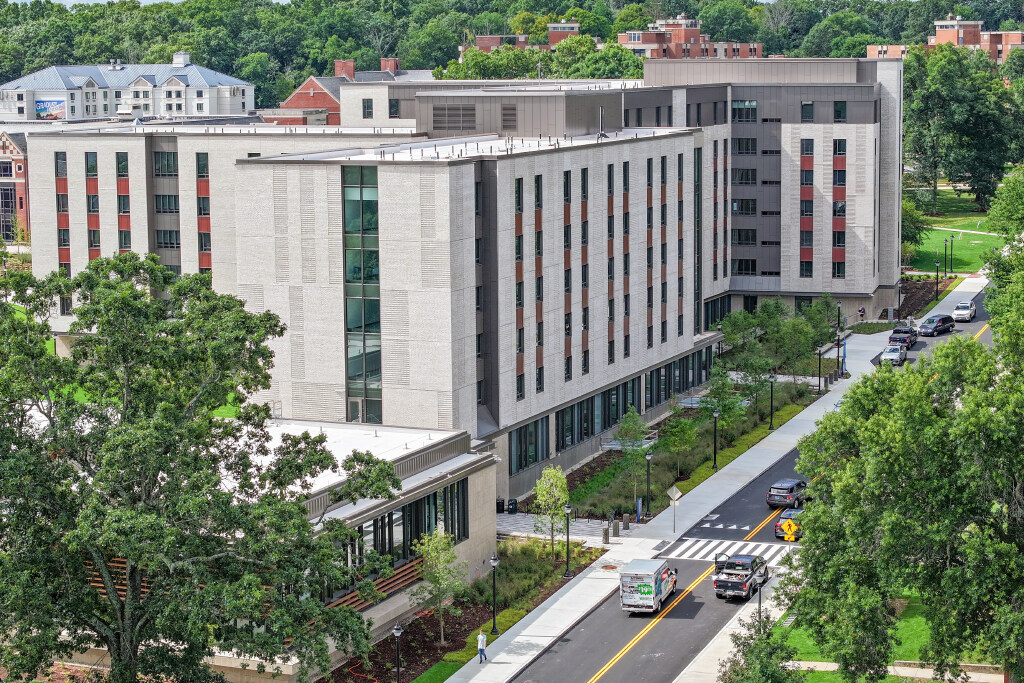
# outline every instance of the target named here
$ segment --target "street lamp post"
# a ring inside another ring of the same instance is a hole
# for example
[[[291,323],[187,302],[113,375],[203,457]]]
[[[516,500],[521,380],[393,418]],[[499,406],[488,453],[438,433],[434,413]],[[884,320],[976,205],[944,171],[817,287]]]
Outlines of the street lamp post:
[[[718,357],[720,358],[722,354],[722,338],[720,337],[718,341]],[[723,327],[721,323],[718,323],[716,326],[718,332],[721,336],[721,334]]]
[[[822,360],[822,352],[819,346],[817,350],[818,362],[818,385],[817,394],[820,395],[822,390],[821,388],[822,368],[821,370]]]
[[[648,449],[645,454],[647,469],[647,485],[646,508],[645,518],[650,519],[651,515],[650,510],[651,486],[651,463],[653,455],[650,449]]]
[[[936,260],[935,263],[936,272],[935,273],[935,300],[937,301],[939,298],[939,261]]]
[[[774,431],[774,425],[773,421],[774,415],[774,384],[777,378],[773,372],[769,377],[770,385],[770,418],[769,431]],[[819,371],[820,373],[820,366]]]
[[[496,570],[500,562],[500,561],[495,551],[490,560],[490,564],[492,568],[492,624],[491,635],[498,636],[499,632],[496,625]]]
[[[836,342],[837,354],[837,369],[841,372],[842,368],[841,353],[841,340],[842,320],[841,305],[837,305],[837,338]]]
[[[898,282],[897,303],[897,321],[902,320],[901,311],[902,301],[902,297],[903,281],[902,279]]]
[[[949,273],[955,275],[953,253],[954,255],[954,251],[955,237],[949,237]]]
[[[943,265],[944,277],[948,275],[949,270],[947,258],[947,254],[949,239],[945,237],[944,242],[944,252]]]
[[[713,445],[713,471],[718,471],[717,460],[717,452],[718,448],[717,437],[717,429],[718,419],[720,416],[720,411],[716,409],[713,413],[714,422]]]
[[[567,525],[566,530],[566,568],[562,578],[571,579],[574,575],[570,567],[570,540],[569,536],[570,516],[572,509],[570,505],[566,504],[564,508],[564,511],[566,515],[566,521]]]
[[[401,670],[400,665],[400,638],[404,631],[404,630],[400,624],[396,622],[395,626],[393,627],[392,632],[395,638],[396,664],[396,683],[400,683]]]

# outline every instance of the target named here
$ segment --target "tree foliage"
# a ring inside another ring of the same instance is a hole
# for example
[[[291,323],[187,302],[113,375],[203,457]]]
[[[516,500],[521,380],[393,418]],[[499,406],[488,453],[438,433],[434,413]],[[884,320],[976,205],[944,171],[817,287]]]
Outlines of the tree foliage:
[[[622,452],[622,456],[634,487],[634,500],[636,500],[639,481],[646,471],[646,460],[645,456],[647,452],[644,442],[649,431],[647,425],[640,416],[634,406],[630,405],[626,413],[622,417],[616,430],[616,438],[619,442]]]
[[[211,291],[209,275],[175,276],[155,258],[128,253],[95,260],[71,281],[59,272],[42,279],[16,271],[0,278],[0,496],[4,512],[0,524],[0,662],[13,675],[38,673],[54,660],[91,645],[108,649],[114,682],[127,683],[144,674],[199,682],[215,678],[202,661],[217,648],[273,663],[296,656],[304,672],[329,666],[330,643],[358,654],[369,651],[368,625],[351,608],[326,609],[319,597],[324,586],[358,585],[366,598],[375,596],[368,574],[390,572],[390,563],[369,552],[364,566],[349,568],[340,550],[356,537],[336,520],[309,520],[303,501],[317,475],[339,468],[322,435],[298,434],[273,439],[267,427],[268,407],[248,402],[252,393],[268,386],[273,355],[266,343],[285,331],[275,314],[247,312],[239,299]],[[400,484],[391,465],[357,452],[342,464],[347,478],[334,500],[393,497]],[[77,303],[70,333],[78,336],[69,359],[48,354],[49,319],[62,296]],[[230,403],[240,407],[237,420],[217,419],[213,411]],[[227,628],[240,620],[262,628]]]
[[[696,441],[698,424],[694,420],[683,417],[681,407],[674,400],[671,404],[671,415],[664,426],[657,445],[659,449],[676,455],[676,479],[680,477],[680,458],[683,452],[693,446]]]
[[[741,630],[730,635],[734,647],[728,658],[720,662],[718,683],[800,683],[806,679],[806,673],[792,667],[789,663],[796,655],[796,649],[787,643],[782,632],[772,630],[773,623],[766,610],[759,610],[748,618],[740,620]]]
[[[411,591],[410,597],[416,606],[432,610],[439,623],[440,645],[446,644],[444,627],[446,615],[460,616],[461,610],[455,598],[462,594],[465,589],[466,564],[458,560],[453,536],[445,531],[442,524],[438,524],[432,532],[425,534],[413,542],[413,550],[422,560],[421,578],[423,582]]]
[[[549,466],[544,469],[534,487],[534,511],[535,529],[538,533],[549,532],[550,536],[550,549],[553,557],[555,533],[566,530],[566,518],[565,507],[568,503],[569,495],[566,476],[560,466]]]

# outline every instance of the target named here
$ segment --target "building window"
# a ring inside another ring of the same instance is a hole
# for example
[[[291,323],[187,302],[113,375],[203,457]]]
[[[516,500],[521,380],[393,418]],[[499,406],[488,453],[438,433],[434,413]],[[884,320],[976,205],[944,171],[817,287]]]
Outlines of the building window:
[[[833,139],[833,156],[846,156],[846,139]]]
[[[530,467],[548,458],[549,448],[549,438],[548,433],[549,417],[543,417],[535,421],[509,432],[509,462],[510,474],[514,474]],[[517,380],[517,401],[523,398],[518,391],[522,384],[523,375],[518,375]]]
[[[833,187],[846,187],[846,170],[833,170]]]
[[[97,152],[85,152],[85,162],[86,178],[94,178],[98,176]]]
[[[610,340],[608,343],[608,364],[614,364],[615,360],[615,348],[614,344],[615,344],[614,340]]]
[[[731,274],[735,276],[751,276],[757,274],[756,259],[732,259]]]
[[[834,101],[834,123],[846,123],[847,119],[847,101]]]
[[[92,214],[99,214],[99,200],[98,195],[92,194],[86,194],[87,213]]]
[[[588,289],[589,285],[589,264],[583,264],[581,268],[581,287],[584,289]]]
[[[813,156],[814,152],[814,139],[801,139],[800,144],[800,152],[801,156]]]
[[[179,213],[179,199],[178,195],[155,195],[154,200],[155,212],[159,214],[175,214]]]
[[[581,185],[581,201],[588,201],[589,195],[589,186],[588,169],[583,167],[580,171]]]
[[[126,215],[130,214],[130,195],[117,195],[117,200],[118,214],[122,215]]]
[[[58,228],[58,247],[70,247],[70,233],[69,229],[65,228]]]
[[[514,238],[514,244],[515,262],[521,262],[523,258],[523,239],[522,235],[516,235]]]
[[[373,100],[369,98],[363,98],[362,101],[362,119],[373,119]]]
[[[516,308],[520,309],[524,307],[524,290],[522,282],[517,282],[515,286],[515,292]]]
[[[624,236],[630,234],[630,214],[628,211],[624,211],[622,218],[622,233]]]
[[[535,378],[535,389],[536,393],[542,393],[544,390],[544,367],[542,366],[536,369]]]
[[[630,316],[630,308],[631,295],[627,293],[623,298],[623,314],[626,319]]]
[[[119,250],[127,251],[131,249],[131,230],[118,230]]]
[[[564,359],[564,380],[569,382],[572,378],[572,356],[569,356]]]
[[[128,178],[128,152],[116,152],[116,178]]]
[[[563,200],[564,204],[571,204],[571,171],[563,171]]]
[[[65,316],[71,315],[73,310],[71,298],[67,297],[59,297],[59,307],[60,315]],[[70,266],[68,264],[68,271],[70,270]],[[61,265],[67,265],[66,263]]]
[[[208,153],[196,153],[196,177],[200,179],[205,179],[209,178],[209,168]]]
[[[161,177],[177,177],[178,173],[178,165],[177,152],[154,151],[153,156],[153,168],[154,176]]]
[[[732,244],[738,246],[756,246],[756,229],[733,229],[731,233],[732,240]]]
[[[582,352],[581,373],[583,375],[587,375],[589,372],[589,350],[585,348]]]
[[[800,217],[809,217],[813,216],[813,200],[800,200]]]
[[[399,100],[391,97],[388,101],[389,109],[389,118],[394,119],[400,118],[400,107]]]
[[[568,251],[571,247],[571,225],[567,224],[563,228],[563,249]]]
[[[757,185],[757,169],[749,168],[732,168],[732,185]]]
[[[800,261],[799,268],[799,277],[804,278],[809,278],[813,277],[813,261]]]
[[[629,162],[623,162],[622,167],[622,191],[624,194],[630,192]]]
[[[199,112],[203,112],[204,110],[204,104],[201,102],[197,103],[196,104],[196,111]]]
[[[833,201],[832,206],[832,213],[833,217],[837,217],[846,218],[846,201]]]
[[[646,170],[647,188],[653,188],[653,159],[649,157],[646,161]]]
[[[738,216],[752,216],[757,214],[756,199],[734,199],[732,203],[732,214]]]
[[[614,322],[615,318],[615,303],[614,299],[608,299],[608,322]]]
[[[544,340],[543,321],[537,322],[536,337],[536,347],[544,347]]]
[[[199,252],[202,253],[207,253],[211,252],[211,234],[207,232],[198,232]]]
[[[514,182],[514,208],[516,214],[523,214],[523,178],[516,178]]]
[[[814,105],[813,101],[805,101],[801,103],[801,123],[813,123],[814,119]]]
[[[516,353],[520,354],[524,353],[525,349],[525,328],[519,327],[521,328],[517,328],[516,345]]]
[[[804,248],[808,248],[813,247],[813,231],[800,231],[800,247]]]
[[[757,138],[735,138],[734,141],[736,155],[757,155]]]
[[[535,300],[539,302],[543,302],[543,276],[537,276],[535,279]]]
[[[653,326],[647,326],[647,348],[652,348],[654,341]]]
[[[542,258],[543,252],[543,230],[538,230],[534,232],[535,242],[535,258]]]
[[[199,98],[203,98],[204,96],[204,91],[200,89],[196,91],[196,97]]]
[[[589,329],[589,307],[584,307],[582,310],[582,331],[587,332]]]
[[[68,194],[56,194],[56,212],[59,214],[68,214]]]
[[[176,249],[180,248],[180,231],[176,230],[157,230],[155,244],[156,248],[169,249]]]
[[[623,254],[622,258],[623,262],[623,276],[628,277],[630,273],[630,255],[628,252]]]
[[[60,178],[67,178],[67,169],[66,152],[55,152],[54,158],[55,160],[55,177]]]
[[[534,180],[535,210],[539,210],[543,208],[543,179],[541,175],[535,175]]]
[[[630,358],[630,334],[625,334],[623,341],[623,358]]]
[[[813,170],[805,169],[800,170],[800,182],[801,186],[813,186],[814,182],[814,174]]]
[[[206,196],[199,196],[197,199],[197,216],[210,216],[210,197]]]
[[[845,248],[846,246],[845,231],[834,231],[832,234],[832,246],[835,248]]]
[[[732,123],[757,123],[757,101],[749,100],[734,100],[732,103]]]
[[[832,279],[845,279],[845,262],[833,262],[832,267]]]
[[[584,246],[588,245],[589,241],[589,221],[583,220],[581,223],[581,231],[580,235],[581,241],[581,245]]]
[[[523,400],[525,397],[525,374],[518,374],[516,377],[516,401]]]

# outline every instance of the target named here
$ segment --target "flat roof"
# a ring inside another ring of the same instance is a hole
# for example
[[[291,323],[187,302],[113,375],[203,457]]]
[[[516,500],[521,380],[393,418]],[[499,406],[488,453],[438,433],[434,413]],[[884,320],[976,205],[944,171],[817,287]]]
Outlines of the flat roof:
[[[254,124],[232,124],[202,125],[197,123],[189,124],[163,124],[143,125],[106,123],[86,128],[30,131],[33,135],[89,135],[93,134],[116,135],[172,134],[199,135],[276,135],[342,136],[401,135],[425,135],[425,133],[417,133],[414,127],[390,127],[386,128],[303,125],[284,125],[268,123]]]

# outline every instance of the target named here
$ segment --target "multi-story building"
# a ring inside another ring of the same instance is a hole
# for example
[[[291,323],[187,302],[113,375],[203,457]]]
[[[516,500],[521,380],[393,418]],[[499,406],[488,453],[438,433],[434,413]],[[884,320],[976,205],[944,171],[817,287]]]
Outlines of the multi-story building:
[[[650,60],[641,88],[614,82],[439,85],[402,95],[407,132],[271,127],[140,127],[30,135],[32,191],[41,197],[32,206],[36,271],[81,270],[92,257],[126,248],[159,254],[166,265],[186,273],[212,268],[214,287],[281,314],[290,331],[276,345],[273,387],[260,397],[285,419],[364,422],[466,431],[505,458],[496,484],[499,495],[517,497],[530,489],[544,463],[572,466],[596,452],[599,440],[631,403],[651,420],[667,410],[669,398],[705,381],[719,318],[734,308],[756,306],[760,297],[778,296],[796,307],[828,291],[850,312],[863,305],[874,315],[893,305],[899,273],[901,62],[850,60]],[[363,84],[353,83],[343,93],[359,101]],[[62,314],[52,322],[59,333],[72,319]]]
[[[25,134],[0,131],[0,241],[8,243],[27,236],[30,231],[28,201],[27,145]]]
[[[189,52],[176,52],[171,64],[123,64],[114,59],[107,65],[52,66],[0,85],[0,121],[79,121],[93,119],[107,119],[118,116],[129,118],[244,115],[254,106],[254,86],[247,82],[191,63]]]
[[[547,23],[548,39],[546,44],[529,44],[529,35],[521,34],[499,34],[474,36],[472,45],[459,45],[459,61],[463,61],[463,55],[467,49],[474,48],[487,54],[499,47],[506,47],[523,50],[529,49],[552,50],[561,41],[571,36],[580,34],[580,24],[575,21],[562,20],[557,22]]]
[[[701,33],[701,23],[699,19],[687,18],[685,14],[681,14],[674,18],[663,19],[648,25],[648,30],[634,31],[618,34],[617,39],[618,43],[638,55],[645,58],[690,59],[707,58],[738,59],[759,58],[763,56],[761,43],[743,43],[723,41],[712,41],[709,35]]]
[[[927,47],[932,48],[940,44],[949,44],[985,52],[991,60],[999,66],[1009,54],[1010,50],[1024,47],[1024,31],[983,31],[983,21],[965,20],[960,16],[949,14],[946,19],[935,22],[935,35],[928,37]],[[910,45],[868,45],[867,50],[867,58],[905,58]]]

